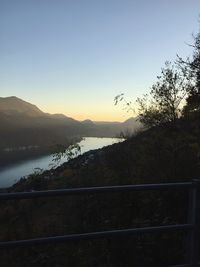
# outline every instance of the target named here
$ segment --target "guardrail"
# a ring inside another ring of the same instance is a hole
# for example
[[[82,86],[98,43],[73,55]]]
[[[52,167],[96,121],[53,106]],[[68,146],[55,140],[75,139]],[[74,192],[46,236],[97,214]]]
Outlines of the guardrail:
[[[189,214],[189,219],[187,224],[182,224],[161,226],[138,228],[126,229],[107,231],[67,235],[33,239],[13,241],[4,241],[0,242],[0,249],[9,249],[17,247],[38,245],[79,240],[88,240],[100,238],[106,238],[111,237],[133,235],[149,233],[173,231],[187,231],[190,233],[189,246],[189,263],[184,265],[178,265],[172,267],[193,267],[200,266],[199,262],[200,246],[200,180],[194,180],[193,182],[175,183],[153,184],[130,185],[118,186],[93,187],[83,188],[62,189],[58,190],[39,191],[27,192],[5,193],[0,194],[0,200],[10,200],[31,199],[41,197],[54,197],[74,195],[107,193],[135,191],[178,189],[176,190],[184,189],[188,189],[190,193]]]

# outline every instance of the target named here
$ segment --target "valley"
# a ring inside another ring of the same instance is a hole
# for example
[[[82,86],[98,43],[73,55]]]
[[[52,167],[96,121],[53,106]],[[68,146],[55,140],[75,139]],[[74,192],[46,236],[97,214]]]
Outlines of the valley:
[[[61,114],[51,114],[42,112],[38,107],[14,96],[9,97],[0,97],[0,168],[28,159],[37,158],[38,156],[50,154],[54,151],[56,145],[61,144],[67,146],[79,141],[84,137],[106,137],[110,138],[120,136],[121,133],[127,133],[132,134],[139,129],[141,125],[136,118],[131,118],[124,122],[94,122],[90,120],[79,121]]]

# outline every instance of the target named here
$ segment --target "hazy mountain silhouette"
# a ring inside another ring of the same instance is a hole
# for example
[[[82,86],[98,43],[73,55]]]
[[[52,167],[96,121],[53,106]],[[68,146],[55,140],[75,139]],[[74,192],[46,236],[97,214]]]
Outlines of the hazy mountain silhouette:
[[[88,119],[87,119],[83,121],[82,120],[82,124],[89,125],[94,125],[94,122],[92,120]]]
[[[12,115],[14,113],[19,113],[19,114],[28,116],[33,117],[41,116],[44,114],[38,107],[20,99],[14,96],[10,96],[12,97],[4,97],[6,98],[0,97],[0,112],[2,112],[8,115]]]
[[[94,122],[89,119],[81,122],[61,114],[53,114],[45,113],[36,106],[14,96],[9,97],[0,97],[0,125],[1,129],[0,134],[0,148],[19,146],[36,145],[42,147],[51,145],[57,143],[63,143],[66,139],[81,136],[114,137],[122,131],[129,129],[133,130],[139,126],[139,125],[135,118],[132,118],[122,123],[118,122]]]
[[[75,120],[66,116],[63,114],[53,114],[45,113],[38,108],[37,106],[27,102],[15,96],[10,96],[12,97],[4,97],[6,98],[0,97],[0,112],[6,115],[17,115],[31,117],[41,117],[50,118],[48,117],[59,119],[66,119],[71,122],[75,122]]]

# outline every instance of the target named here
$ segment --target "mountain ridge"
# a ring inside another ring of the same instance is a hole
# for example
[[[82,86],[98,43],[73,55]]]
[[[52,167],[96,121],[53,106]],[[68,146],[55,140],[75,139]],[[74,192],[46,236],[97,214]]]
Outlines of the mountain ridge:
[[[0,111],[8,113],[9,112],[14,112],[23,113],[29,116],[38,116],[43,114],[43,113],[37,106],[30,103],[19,98],[15,96],[11,96],[9,97],[0,97]]]
[[[90,119],[86,119],[82,121],[80,121],[61,113],[57,113],[53,114],[44,112],[34,104],[31,103],[15,96],[9,96],[7,97],[0,97],[0,112],[10,114],[13,112],[17,112],[31,117],[44,116],[51,116],[57,119],[67,119],[86,124],[88,123],[92,124],[119,124],[126,123],[130,121],[134,121],[138,118],[131,117],[124,121],[125,122],[111,121],[94,121]]]
[[[41,110],[35,105],[14,96],[9,97],[0,97],[0,124],[1,128],[0,135],[0,152],[7,148],[13,148],[21,146],[38,146],[40,149],[54,146],[56,144],[65,144],[66,140],[79,139],[83,137],[114,137],[119,136],[123,132],[128,133],[128,131],[133,132],[140,127],[139,122],[134,118],[127,120],[134,123],[120,122],[94,122],[88,119],[83,121],[79,121],[60,113],[52,114],[46,113]]]

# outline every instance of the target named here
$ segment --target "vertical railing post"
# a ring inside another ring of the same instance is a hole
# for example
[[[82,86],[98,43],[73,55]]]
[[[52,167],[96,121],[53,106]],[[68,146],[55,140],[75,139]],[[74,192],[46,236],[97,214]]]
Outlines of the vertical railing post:
[[[200,253],[199,248],[200,230],[199,232],[200,222],[200,180],[194,180],[193,182],[193,186],[191,189],[190,196],[189,215],[189,224],[190,222],[193,226],[193,229],[191,230],[189,242],[189,259],[191,266],[196,267],[198,266],[199,255]]]

